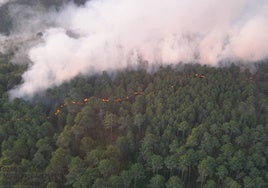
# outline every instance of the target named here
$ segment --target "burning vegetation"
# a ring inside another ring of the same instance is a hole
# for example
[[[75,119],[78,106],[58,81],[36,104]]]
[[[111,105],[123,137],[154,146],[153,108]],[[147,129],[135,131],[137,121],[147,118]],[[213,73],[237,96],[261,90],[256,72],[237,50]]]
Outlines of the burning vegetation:
[[[6,82],[0,82],[1,101],[0,126],[2,143],[0,160],[2,163],[0,185],[33,185],[37,180],[43,185],[74,186],[82,184],[88,187],[98,187],[100,182],[109,187],[155,187],[156,178],[162,180],[157,182],[163,187],[170,187],[174,182],[181,187],[207,187],[211,185],[222,187],[242,186],[246,187],[251,183],[252,187],[267,187],[267,168],[265,148],[268,134],[266,127],[268,110],[268,86],[267,63],[258,65],[255,75],[246,70],[241,71],[237,66],[215,68],[197,65],[176,68],[164,67],[153,73],[148,73],[143,70],[131,71],[127,70],[119,72],[114,78],[106,74],[93,76],[86,78],[80,77],[62,86],[52,89],[39,101],[37,96],[32,104],[19,99],[9,101],[6,94],[8,88],[16,85],[17,75],[21,73],[20,67],[2,63],[0,67],[0,73],[7,73]],[[51,98],[51,105],[45,106],[40,101],[49,100],[45,98]],[[16,179],[8,178],[16,172]],[[125,173],[130,180],[126,184]],[[55,171],[60,173],[55,176]],[[210,173],[206,173],[208,168]]]

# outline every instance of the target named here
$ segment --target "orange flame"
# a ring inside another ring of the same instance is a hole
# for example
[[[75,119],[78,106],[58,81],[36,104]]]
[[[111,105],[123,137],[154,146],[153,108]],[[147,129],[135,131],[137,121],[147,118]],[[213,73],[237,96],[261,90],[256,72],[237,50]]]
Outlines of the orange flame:
[[[116,102],[122,102],[122,99],[120,98],[115,99]]]
[[[56,117],[60,112],[60,110],[58,108],[54,114]]]
[[[102,101],[106,103],[108,103],[110,101],[109,98],[103,98]]]
[[[86,98],[82,101],[87,102],[89,101],[89,98]]]

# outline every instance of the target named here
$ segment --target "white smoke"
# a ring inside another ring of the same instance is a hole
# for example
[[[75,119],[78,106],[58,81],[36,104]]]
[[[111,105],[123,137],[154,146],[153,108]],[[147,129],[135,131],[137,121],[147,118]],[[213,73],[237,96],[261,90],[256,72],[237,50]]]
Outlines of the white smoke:
[[[224,0],[204,0],[200,1],[192,0],[95,0],[87,2],[84,6],[77,6],[73,4],[66,5],[58,11],[51,11],[36,18],[29,18],[28,22],[37,24],[31,25],[27,24],[18,28],[27,28],[27,26],[38,28],[41,20],[51,23],[42,25],[44,34],[42,42],[32,47],[27,53],[32,63],[29,68],[23,75],[23,84],[10,91],[11,98],[20,97],[30,97],[39,91],[62,84],[78,75],[86,75],[105,70],[109,71],[136,65],[141,58],[149,62],[150,67],[155,63],[170,64],[181,62],[198,62],[202,64],[217,65],[217,63],[226,59],[235,59],[246,62],[260,60],[268,57],[268,2],[263,0]]]
[[[14,0],[0,0],[0,7],[9,2],[12,2]]]

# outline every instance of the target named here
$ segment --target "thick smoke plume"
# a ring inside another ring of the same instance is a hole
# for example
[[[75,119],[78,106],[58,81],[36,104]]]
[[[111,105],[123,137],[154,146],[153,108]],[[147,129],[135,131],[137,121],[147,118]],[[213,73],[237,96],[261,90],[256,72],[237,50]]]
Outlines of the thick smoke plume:
[[[28,49],[27,55],[31,62],[28,69],[23,75],[23,84],[10,91],[11,98],[20,97],[30,97],[39,91],[62,84],[78,75],[87,75],[105,70],[109,71],[131,67],[135,67],[141,59],[148,62],[149,67],[159,64],[172,64],[180,62],[198,62],[202,64],[215,65],[226,60],[238,60],[246,63],[267,58],[268,54],[268,2],[264,0],[204,0],[200,1],[191,0],[93,0],[80,7],[72,3],[66,4],[62,7],[48,12],[35,13],[36,10],[26,10],[27,14],[32,16],[22,19],[17,19],[14,29],[14,33],[29,33],[34,34],[41,28],[43,35],[38,43]],[[11,9],[11,13],[20,10],[21,16],[25,13],[18,7]]]
[[[13,0],[0,0],[0,7],[5,4]]]

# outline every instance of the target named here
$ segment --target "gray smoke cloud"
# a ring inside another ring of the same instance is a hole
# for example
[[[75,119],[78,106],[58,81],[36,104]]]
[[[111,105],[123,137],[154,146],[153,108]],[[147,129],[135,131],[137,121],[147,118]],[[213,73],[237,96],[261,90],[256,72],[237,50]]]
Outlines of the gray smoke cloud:
[[[88,75],[105,70],[111,71],[137,65],[141,58],[149,62],[149,67],[159,64],[174,64],[180,62],[188,63],[193,62],[215,66],[220,62],[228,59],[238,60],[246,63],[267,58],[268,54],[268,2],[263,0],[224,0],[205,0],[199,1],[191,0],[92,0],[82,6],[78,6],[72,3],[67,4],[57,10],[41,11],[34,9],[27,10],[29,16],[17,19],[17,23],[13,33],[32,33],[42,30],[43,34],[42,39],[36,44],[25,50],[30,62],[29,68],[23,75],[23,83],[9,92],[11,97],[31,97],[36,93],[61,84],[68,81],[78,75]],[[10,11],[18,11],[24,16],[22,9],[18,7]]]
[[[14,0],[0,0],[0,7],[9,2],[12,2]]]

